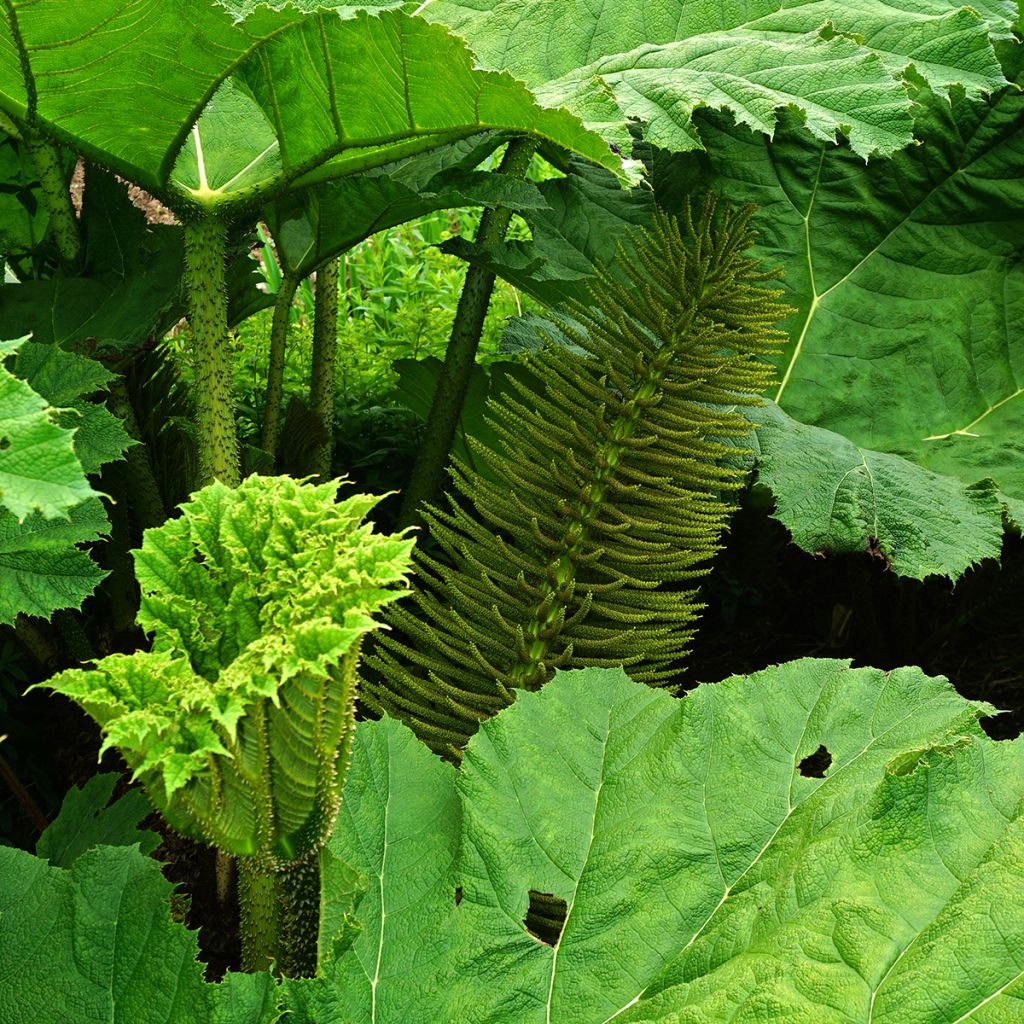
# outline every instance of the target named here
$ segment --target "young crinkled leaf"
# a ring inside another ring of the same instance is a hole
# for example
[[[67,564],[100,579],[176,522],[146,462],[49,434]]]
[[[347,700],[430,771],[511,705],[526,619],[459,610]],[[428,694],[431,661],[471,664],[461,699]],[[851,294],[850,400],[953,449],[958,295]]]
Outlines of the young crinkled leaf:
[[[432,0],[422,6],[424,17],[445,22],[468,40],[484,66],[506,68],[529,84],[547,104],[562,104],[579,113],[586,124],[627,147],[626,119],[636,117],[647,123],[648,140],[671,150],[704,148],[691,115],[699,107],[726,108],[741,125],[772,135],[778,108],[792,105],[800,110],[812,135],[830,140],[841,130],[859,155],[891,153],[911,141],[910,103],[898,78],[910,65],[940,90],[960,83],[974,96],[998,89],[1005,81],[988,37],[1008,38],[1015,13],[1012,0],[991,0],[969,7],[943,1],[863,0],[853,4],[819,0],[780,4],[774,0],[718,4],[673,0],[655,5],[636,0],[607,5],[574,0]]]
[[[45,685],[74,699],[102,726],[106,746],[117,746],[156,804],[177,829],[241,856],[265,850],[287,860],[324,831],[322,817],[336,810],[344,764],[341,747],[352,711],[355,653],[361,636],[375,627],[372,614],[400,596],[412,540],[375,535],[363,519],[378,499],[360,494],[336,504],[337,483],[309,486],[288,479],[252,476],[235,491],[217,483],[197,493],[179,517],[148,533],[134,559],[142,596],[138,623],[154,636],[152,651],[106,657],[90,670],[74,670],[54,676]],[[275,782],[264,777],[263,744],[268,744]],[[272,835],[260,834],[261,814],[275,823]]]
[[[1024,878],[1024,742],[991,742],[977,723],[990,708],[962,700],[946,682],[910,668],[887,672],[810,659],[701,687],[682,700],[629,681],[619,669],[566,672],[486,723],[470,742],[459,771],[433,760],[393,721],[361,724],[348,794],[330,849],[372,879],[357,913],[364,932],[321,979],[287,984],[286,1003],[296,1024],[468,1021],[508,1024],[607,1024],[614,1020],[701,1024],[776,1021],[816,1024],[949,1024],[952,1020],[1014,1020],[1024,993],[1024,907],[1016,897]],[[523,924],[532,900],[543,893],[556,909],[554,937],[542,942]]]
[[[105,747],[116,745],[158,809],[176,830],[239,857],[244,966],[262,970],[274,962],[285,975],[307,975],[317,969],[320,854],[337,814],[351,747],[360,640],[377,625],[373,616],[401,595],[413,542],[398,535],[377,535],[363,519],[379,499],[358,494],[336,503],[337,481],[315,486],[284,477],[251,476],[235,490],[217,482],[197,493],[177,518],[147,532],[134,561],[141,591],[140,626],[154,634],[152,650],[106,657],[93,668],[60,673],[44,685],[77,701],[101,725]]]

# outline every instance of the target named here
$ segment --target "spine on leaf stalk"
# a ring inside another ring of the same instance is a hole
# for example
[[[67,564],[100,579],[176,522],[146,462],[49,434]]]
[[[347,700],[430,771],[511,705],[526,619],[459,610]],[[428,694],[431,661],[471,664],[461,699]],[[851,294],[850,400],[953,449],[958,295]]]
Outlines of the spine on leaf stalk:
[[[105,657],[92,669],[61,672],[44,685],[75,700],[102,727],[106,746],[116,746],[171,827],[238,859],[244,967],[265,970],[273,960],[285,976],[310,976],[317,968],[321,851],[334,826],[350,757],[360,641],[376,625],[375,613],[402,595],[412,543],[398,535],[377,535],[363,520],[378,499],[360,494],[336,502],[337,481],[315,486],[284,478],[252,476],[235,489],[218,482],[197,493],[179,517],[147,532],[134,560],[142,597],[138,623],[155,637],[151,651]]]
[[[404,719],[433,749],[456,756],[480,722],[513,701],[515,688],[537,689],[560,667],[624,665],[635,679],[664,685],[686,651],[697,611],[696,592],[677,587],[706,572],[730,510],[724,495],[742,484],[742,472],[722,463],[752,427],[734,407],[755,404],[772,375],[767,359],[786,337],[774,325],[791,311],[778,301],[781,291],[761,287],[779,272],[763,272],[744,252],[751,242],[750,209],[718,211],[709,199],[695,218],[687,208],[678,221],[660,212],[651,231],[636,238],[636,257],[620,262],[626,281],[600,270],[587,305],[576,304],[558,324],[584,355],[554,344],[527,361],[539,388],[513,381],[519,396],[490,407],[501,446],[496,452],[478,445],[487,476],[456,463],[447,512],[432,507],[424,517],[441,553],[431,557],[418,550],[415,605],[390,612],[396,632],[381,638],[369,663],[376,673],[363,687],[364,702]]]

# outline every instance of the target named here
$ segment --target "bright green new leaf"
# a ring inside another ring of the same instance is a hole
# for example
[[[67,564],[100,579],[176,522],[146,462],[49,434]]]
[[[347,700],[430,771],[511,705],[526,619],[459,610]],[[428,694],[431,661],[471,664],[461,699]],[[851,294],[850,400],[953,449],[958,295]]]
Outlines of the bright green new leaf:
[[[138,844],[143,853],[151,853],[161,843],[157,833],[137,827],[153,811],[141,790],[131,789],[111,803],[111,796],[118,779],[117,773],[103,773],[93,776],[82,788],[74,787],[67,794],[57,817],[41,835],[35,852],[55,867],[70,868],[80,856],[97,846],[129,846]]]
[[[894,152],[911,141],[910,103],[898,79],[910,65],[939,89],[960,83],[973,95],[997,90],[1005,81],[988,36],[1007,38],[1014,11],[1012,0],[990,0],[970,8],[938,0],[859,0],[855,4],[823,0],[787,3],[781,10],[776,0],[750,0],[717,4],[670,0],[654,5],[637,1],[598,5],[581,0],[430,0],[422,6],[425,17],[444,21],[467,39],[484,65],[507,69],[533,86],[547,103],[562,103],[578,112],[586,123],[622,144],[626,118],[638,117],[646,122],[649,141],[677,151],[701,148],[701,138],[690,117],[700,107],[729,109],[739,123],[772,135],[778,108],[792,105],[801,111],[813,136],[831,140],[840,129],[859,155]]]
[[[676,161],[688,170],[667,169],[663,181],[655,171],[655,189],[670,205],[684,192],[708,188],[761,206],[759,252],[769,262],[784,262],[787,300],[801,311],[790,321],[791,344],[779,364],[779,386],[769,393],[795,419],[837,432],[862,448],[893,453],[970,485],[990,476],[1009,498],[1024,500],[1024,265],[1021,242],[1024,225],[1024,94],[1012,87],[985,103],[938,99],[919,89],[917,130],[924,143],[887,161],[866,165],[847,149],[813,144],[791,118],[771,146],[717,117],[707,119],[708,156]]]
[[[344,776],[346,740],[353,710],[355,662],[361,637],[376,626],[373,614],[400,596],[412,540],[375,534],[364,518],[379,498],[358,494],[336,503],[337,481],[315,486],[282,477],[251,476],[236,490],[217,483],[197,493],[177,517],[145,533],[142,548],[133,554],[142,595],[138,623],[154,637],[152,650],[105,657],[93,669],[62,672],[44,684],[78,702],[102,727],[106,746],[117,746],[157,807],[176,829],[240,856],[269,855],[288,861],[319,846],[334,817]]]
[[[361,724],[353,773],[353,805],[341,820],[331,850],[356,862],[371,882],[358,914],[365,932],[323,979],[289,984],[285,999],[296,1023],[469,1021],[508,1024],[608,1024],[613,1020],[701,1024],[776,1021],[816,1024],[946,1024],[957,1019],[1010,1020],[1024,995],[1024,909],[1016,895],[1024,879],[1024,742],[994,743],[976,721],[991,709],[961,700],[947,683],[911,668],[887,673],[834,661],[805,660],[699,688],[681,701],[629,681],[619,669],[566,672],[484,724],[469,745],[459,773],[432,761],[392,722]],[[564,924],[554,948],[528,932],[524,924],[532,891],[564,901]],[[452,777],[461,801],[461,842],[453,826]]]
[[[3,360],[19,350],[29,351],[25,338],[17,341],[0,342],[0,501],[16,520],[22,520],[36,509],[45,517],[65,516],[69,509],[96,493],[85,478],[81,460],[75,449],[75,425],[50,402],[52,390],[42,378],[37,388],[24,378],[29,376],[29,367],[20,367],[17,377],[3,365]]]
[[[80,546],[95,541],[110,531],[107,516],[100,499],[93,497],[71,507],[64,516],[48,519],[40,513],[33,513],[20,523],[10,510],[0,508],[0,578],[4,579],[0,592],[0,624],[10,624],[22,613],[48,619],[56,609],[80,608],[85,598],[91,595],[106,574]]]
[[[972,485],[930,471],[895,455],[860,448],[838,433],[796,422],[771,403],[746,413],[758,428],[749,443],[755,450],[756,481],[776,495],[775,517],[790,530],[794,542],[806,551],[828,554],[869,551],[886,559],[896,574],[921,579],[936,573],[954,580],[973,564],[985,558],[1000,557],[1005,504],[990,481]]]
[[[81,1024],[86,1021],[132,1024],[273,1024],[277,1019],[275,984],[268,974],[229,974],[219,986],[205,983],[195,935],[170,919],[168,904],[173,886],[161,874],[159,865],[132,846],[101,846],[79,856],[68,871],[13,848],[0,848],[0,1019],[6,1024]]]

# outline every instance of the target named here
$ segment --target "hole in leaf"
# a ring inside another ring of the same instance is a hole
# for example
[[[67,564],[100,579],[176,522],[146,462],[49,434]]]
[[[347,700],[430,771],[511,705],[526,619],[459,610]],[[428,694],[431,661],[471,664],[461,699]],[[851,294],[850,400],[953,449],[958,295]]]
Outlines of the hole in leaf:
[[[990,739],[998,741],[1015,739],[1024,732],[1024,722],[1019,711],[982,717],[979,721],[980,726]]]
[[[196,547],[193,554],[193,561],[199,564],[204,564],[207,560],[204,554]]]
[[[810,778],[824,778],[826,772],[832,763],[832,756],[824,745],[820,745],[816,751],[801,760],[798,765],[798,771],[802,776]]]
[[[529,904],[524,924],[528,932],[545,944],[552,946],[556,945],[560,938],[567,914],[567,904],[565,900],[552,894],[529,890]]]
[[[461,886],[457,886],[455,889],[455,905],[458,906],[461,904],[463,896],[463,890]]]
[[[11,447],[11,441],[6,437],[0,436],[0,452],[5,451]]]

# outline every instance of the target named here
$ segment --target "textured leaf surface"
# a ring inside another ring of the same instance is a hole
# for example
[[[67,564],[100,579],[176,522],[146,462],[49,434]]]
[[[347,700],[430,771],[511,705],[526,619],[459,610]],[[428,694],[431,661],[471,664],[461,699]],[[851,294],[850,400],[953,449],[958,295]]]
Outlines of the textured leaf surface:
[[[82,464],[75,450],[75,431],[50,400],[53,391],[45,377],[35,378],[30,366],[20,366],[17,377],[0,362],[0,500],[15,519],[22,520],[35,509],[45,517],[63,516],[72,507],[95,493],[85,477]],[[30,352],[27,343],[23,340],[0,343],[0,360],[20,349]],[[32,380],[20,379],[31,376]]]
[[[952,106],[921,91],[918,125],[924,144],[885,162],[864,163],[846,149],[814,144],[791,122],[768,149],[762,141],[715,118],[707,129],[708,155],[698,161],[677,161],[690,171],[654,183],[664,197],[706,187],[761,204],[759,252],[768,259],[785,262],[787,299],[801,311],[790,322],[791,344],[779,366],[780,384],[772,396],[793,418],[838,432],[860,447],[902,455],[926,468],[971,485],[988,476],[1012,499],[1024,499],[1024,270],[1021,241],[1024,222],[1024,96],[1014,87],[983,104],[954,99]]]
[[[141,790],[132,789],[110,802],[118,777],[115,772],[94,775],[82,788],[74,787],[66,795],[58,816],[41,835],[35,852],[55,867],[70,868],[80,856],[97,846],[130,846],[138,843],[143,853],[150,853],[161,843],[157,833],[137,827],[153,811]]]
[[[170,920],[168,905],[172,885],[161,876],[159,865],[132,847],[103,846],[83,853],[68,871],[21,851],[0,847],[0,1018],[7,1024],[80,1024],[86,1020],[116,1024],[271,1024],[276,1018],[275,984],[268,974],[229,975],[220,986],[204,983],[195,934]]]
[[[454,772],[427,757],[392,722],[362,723],[354,776],[357,795],[332,849],[358,861],[372,883],[359,914],[367,930],[330,976],[288,989],[296,1024],[360,1021],[589,1022],[629,1021],[945,1024],[955,1020],[1010,1021],[1024,1000],[1024,909],[1016,896],[1024,876],[1024,742],[991,742],[976,723],[987,707],[963,701],[947,683],[912,668],[887,672],[810,659],[701,687],[682,700],[630,682],[619,669],[566,672],[483,725],[468,747],[454,785],[462,804],[461,843],[444,822]],[[559,896],[566,904],[565,926],[554,948],[536,939],[523,925],[530,890]],[[382,965],[404,964],[403,991],[390,990]],[[826,748],[825,770],[817,778],[804,760]],[[407,824],[410,806],[425,807],[421,828]]]
[[[938,89],[959,82],[974,95],[998,88],[1005,81],[989,41],[989,32],[1005,38],[1016,12],[1011,0],[991,0],[972,8],[937,0],[860,0],[851,4],[817,0],[780,5],[772,0],[749,0],[717,4],[669,0],[656,4],[634,2],[595,4],[582,0],[436,0],[424,6],[425,17],[443,20],[465,36],[485,65],[506,68],[540,90],[547,102],[562,102],[581,113],[584,121],[623,142],[622,124],[628,116],[646,120],[650,141],[680,151],[702,147],[699,134],[690,117],[698,107],[728,108],[740,123],[772,135],[777,109],[790,104],[802,110],[811,133],[830,140],[841,128],[857,153],[892,152],[910,142],[909,106],[898,77],[911,64]]]
[[[838,433],[795,422],[771,402],[748,413],[757,427],[752,443],[758,482],[777,496],[774,516],[790,530],[794,542],[807,551],[827,554],[870,551],[884,557],[898,575],[922,579],[933,573],[956,580],[970,565],[985,558],[1000,557],[1005,504],[990,481],[968,486],[953,478],[934,473],[897,456],[860,448]],[[1014,502],[1010,517],[1021,514]]]
[[[4,584],[0,591],[0,623],[9,624],[21,613],[47,618],[57,609],[79,608],[106,574],[80,546],[107,534],[109,523],[101,502],[96,498],[91,498],[71,508],[65,517],[47,519],[37,512],[21,522],[8,510],[0,509],[0,573]]]

